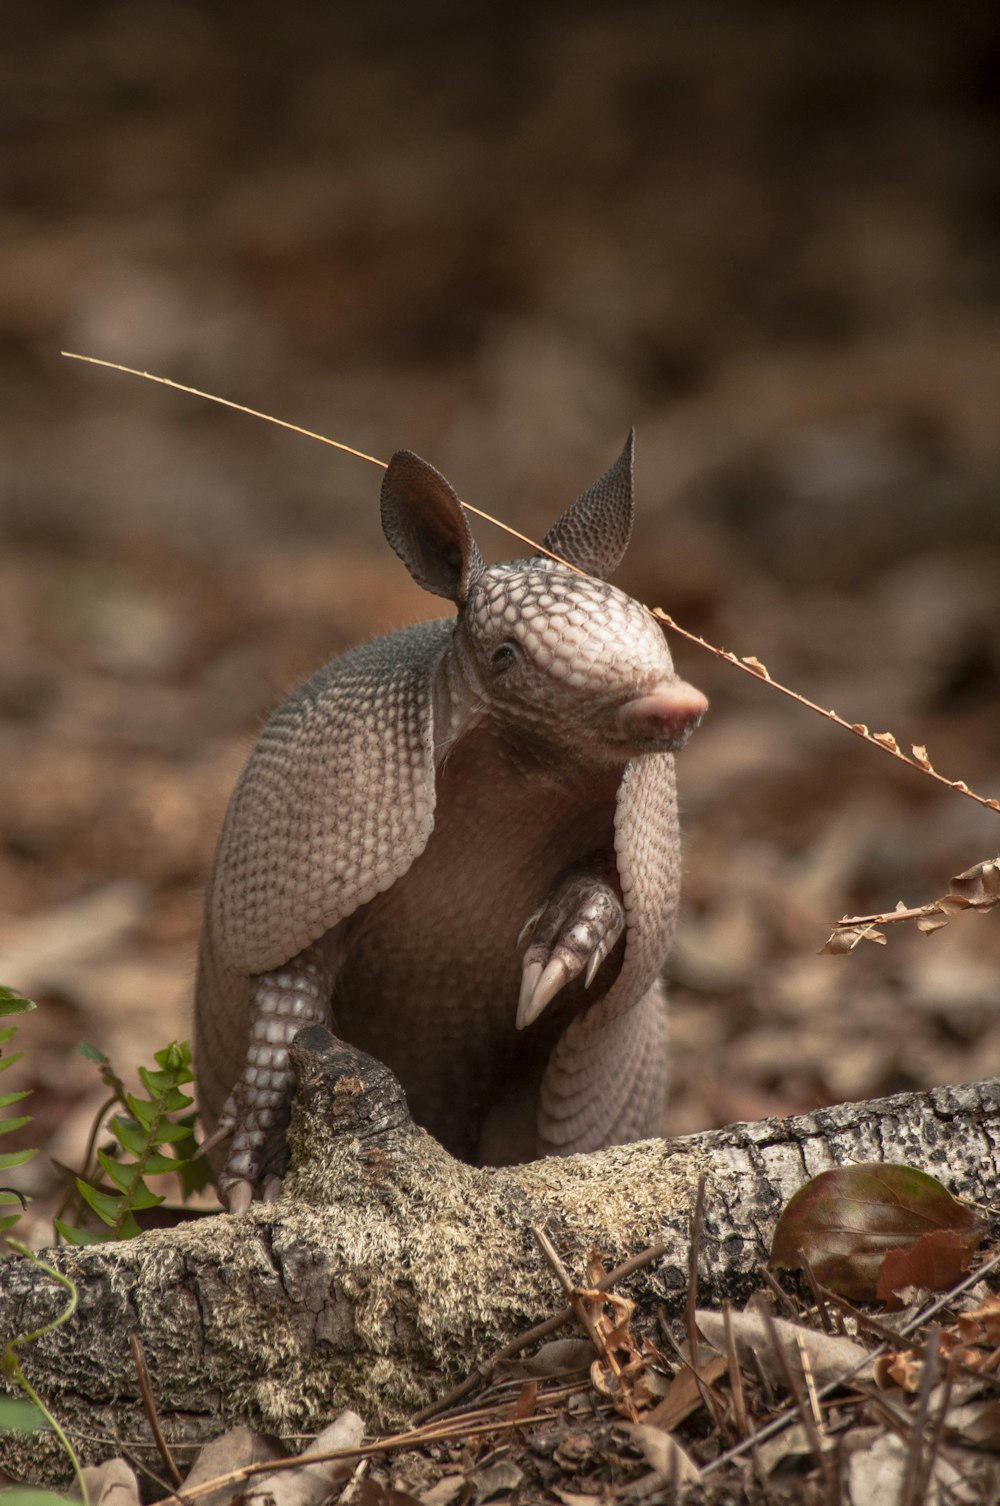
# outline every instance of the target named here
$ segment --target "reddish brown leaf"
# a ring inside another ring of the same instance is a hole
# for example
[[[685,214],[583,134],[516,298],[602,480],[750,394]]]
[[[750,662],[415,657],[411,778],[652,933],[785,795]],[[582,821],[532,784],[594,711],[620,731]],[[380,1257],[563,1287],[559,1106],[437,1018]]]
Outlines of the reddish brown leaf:
[[[895,1310],[903,1306],[896,1295],[908,1286],[929,1291],[944,1291],[957,1284],[969,1267],[972,1255],[982,1235],[977,1231],[962,1235],[951,1229],[936,1229],[923,1234],[908,1248],[895,1248],[887,1251],[878,1272],[875,1296]]]
[[[959,1235],[969,1255],[981,1239],[982,1223],[975,1209],[956,1200],[936,1179],[910,1166],[890,1164],[867,1164],[832,1169],[812,1179],[792,1197],[778,1221],[772,1246],[771,1265],[788,1269],[800,1268],[807,1257],[820,1283],[853,1300],[875,1300],[879,1270],[888,1250],[909,1250],[923,1234],[943,1229]]]

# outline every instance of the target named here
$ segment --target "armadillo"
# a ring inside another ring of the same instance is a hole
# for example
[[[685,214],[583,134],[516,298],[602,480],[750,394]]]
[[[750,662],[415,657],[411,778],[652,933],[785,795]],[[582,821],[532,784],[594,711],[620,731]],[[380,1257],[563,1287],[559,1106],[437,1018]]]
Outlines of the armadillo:
[[[196,1056],[202,1121],[215,1148],[228,1141],[218,1185],[233,1210],[280,1187],[292,1084],[287,1048],[298,1030],[320,1023],[387,1064],[402,1081],[414,1119],[457,1156],[486,1166],[592,1150],[658,1133],[665,1094],[665,1005],[659,977],[670,945],[679,891],[680,854],[673,757],[707,710],[703,694],[677,677],[661,626],[641,605],[607,582],[629,543],[633,513],[633,437],[613,466],[566,510],[544,537],[545,553],[486,567],[453,488],[431,465],[405,449],[392,456],[381,490],[381,519],[387,540],[421,587],[456,604],[457,617],[412,625],[350,650],[321,668],[280,706],[259,737],[229,804],[208,889],[196,988]]]

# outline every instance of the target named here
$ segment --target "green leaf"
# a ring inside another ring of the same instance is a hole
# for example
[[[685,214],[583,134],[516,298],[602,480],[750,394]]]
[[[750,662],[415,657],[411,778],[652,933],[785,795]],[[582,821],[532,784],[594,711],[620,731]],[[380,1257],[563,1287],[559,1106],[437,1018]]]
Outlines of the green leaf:
[[[92,1187],[80,1178],[76,1178],[77,1188],[83,1198],[103,1222],[113,1227],[117,1222],[121,1206],[121,1200],[119,1196],[102,1192]]]
[[[120,1192],[127,1193],[135,1182],[139,1174],[139,1169],[135,1164],[119,1162],[103,1150],[97,1150],[97,1159],[107,1175]]]
[[[4,1171],[24,1164],[36,1154],[35,1148],[12,1152],[0,1152],[0,1171]],[[23,1119],[22,1123],[29,1122]]]
[[[0,1120],[0,1133],[8,1133],[21,1128],[30,1123],[32,1119],[31,1115],[26,1115],[8,1119]],[[20,1095],[20,1097],[29,1096],[26,1094]]]
[[[65,1496],[39,1487],[18,1485],[7,1489],[0,1497],[3,1506],[79,1506],[78,1499]]]
[[[43,1414],[35,1403],[25,1398],[6,1396],[0,1396],[0,1429],[7,1431],[35,1432],[48,1429],[49,1425]],[[5,1493],[1,1499],[5,1502],[9,1501],[9,1496]]]
[[[0,1108],[5,1108],[23,1100],[30,1095],[30,1090],[26,1089],[6,1094],[0,1096]],[[5,1065],[11,1061],[20,1058],[9,1058]]]
[[[175,1041],[155,1054],[155,1059],[161,1068],[176,1074],[189,1071],[192,1065],[193,1057],[190,1043],[185,1040],[179,1042]],[[192,1080],[192,1074],[182,1080]]]
[[[38,1006],[32,1001],[23,997],[8,987],[0,986],[0,1018],[32,1011]]]
[[[103,1066],[108,1063],[109,1059],[106,1053],[98,1048],[86,1042],[77,1043],[76,1050],[77,1054],[99,1065]]]
[[[160,1175],[177,1172],[178,1164],[176,1159],[151,1150],[144,1157],[142,1167],[144,1175]]]
[[[148,1134],[134,1120],[118,1115],[111,1120],[111,1127],[118,1141],[127,1152],[137,1159],[143,1156],[149,1144]]]
[[[143,1128],[147,1132],[153,1129],[160,1115],[160,1111],[157,1105],[138,1098],[132,1094],[127,1094],[127,1100],[128,1106],[133,1116]]]
[[[8,1070],[23,1059],[24,1052],[16,1052],[0,1056],[0,1072]],[[16,1036],[16,1027],[9,1028],[11,1029],[0,1032],[0,1045]]]
[[[69,1244],[75,1246],[86,1246],[106,1242],[105,1236],[101,1233],[84,1230],[69,1224],[58,1218],[54,1220],[57,1233]]]
[[[787,1269],[801,1268],[807,1258],[818,1281],[851,1300],[875,1300],[879,1270],[888,1251],[911,1248],[923,1234],[936,1229],[959,1233],[973,1250],[983,1237],[984,1223],[975,1209],[955,1199],[939,1181],[920,1170],[905,1165],[870,1163],[836,1168],[817,1175],[796,1192],[785,1207],[774,1233],[770,1264]]]

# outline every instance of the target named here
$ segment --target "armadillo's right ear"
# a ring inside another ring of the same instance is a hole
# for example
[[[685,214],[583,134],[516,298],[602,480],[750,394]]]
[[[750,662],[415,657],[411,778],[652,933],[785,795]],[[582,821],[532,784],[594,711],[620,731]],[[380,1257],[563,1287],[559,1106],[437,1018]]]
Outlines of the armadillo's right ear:
[[[634,506],[634,429],[631,429],[617,462],[599,480],[572,504],[547,533],[543,541],[544,547],[573,565],[599,578],[608,579],[621,561],[631,534]]]
[[[387,540],[419,584],[431,592],[461,605],[485,564],[471,533],[465,515],[453,488],[436,469],[411,451],[399,450],[390,458],[381,489],[381,520]]]

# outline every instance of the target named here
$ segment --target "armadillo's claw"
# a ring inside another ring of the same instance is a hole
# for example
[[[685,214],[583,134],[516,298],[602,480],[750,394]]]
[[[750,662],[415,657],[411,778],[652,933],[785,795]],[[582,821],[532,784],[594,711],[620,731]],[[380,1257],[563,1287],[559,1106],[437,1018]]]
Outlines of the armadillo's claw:
[[[605,942],[601,942],[595,950],[587,966],[584,978],[584,987],[589,989],[599,968],[605,959],[609,948]]]
[[[283,1178],[273,1173],[264,1180],[261,1191],[261,1201],[268,1203],[276,1201],[281,1194],[283,1186]]]
[[[624,929],[624,912],[621,899],[610,884],[592,874],[576,871],[563,879],[540,910],[535,913],[521,933],[520,942],[529,934],[532,940],[523,958],[521,986],[515,1024],[520,1031],[535,1021],[555,996],[582,972],[584,985],[588,989]]]
[[[226,1190],[224,1196],[227,1209],[231,1214],[241,1214],[249,1208],[253,1199],[253,1186],[249,1181],[241,1180],[232,1183]]]
[[[546,963],[540,960],[527,960],[533,954],[529,953],[525,960],[522,975],[522,981],[515,1024],[518,1030],[524,1029],[536,1019],[552,999],[580,969],[573,966],[574,959],[556,956]]]

